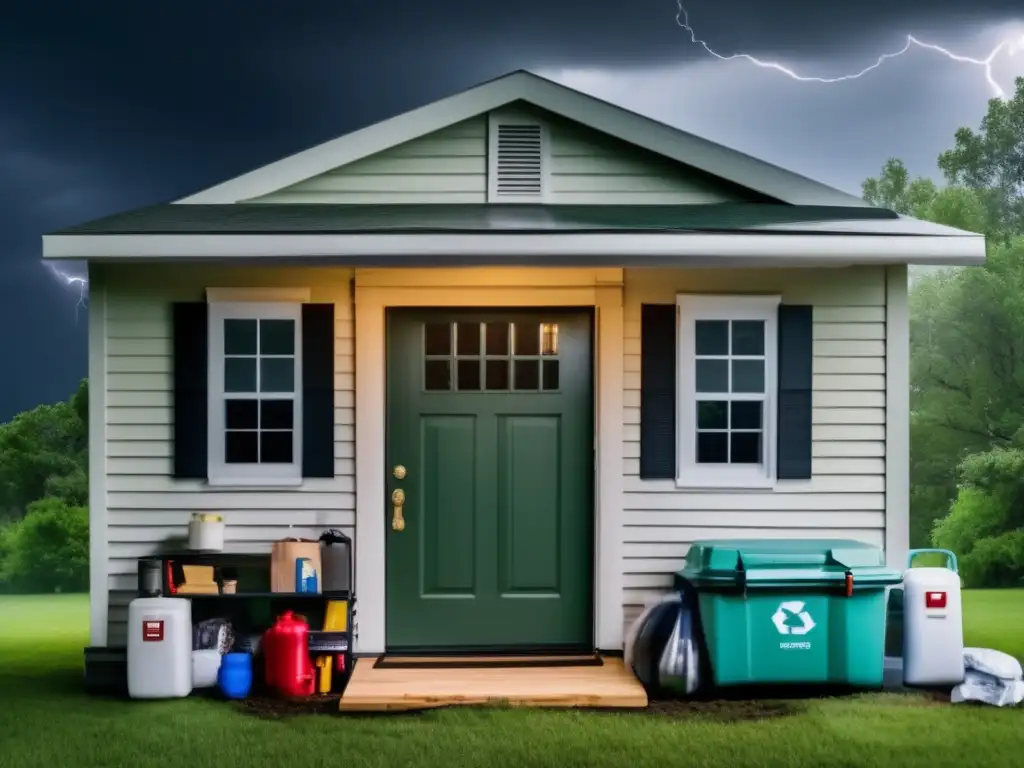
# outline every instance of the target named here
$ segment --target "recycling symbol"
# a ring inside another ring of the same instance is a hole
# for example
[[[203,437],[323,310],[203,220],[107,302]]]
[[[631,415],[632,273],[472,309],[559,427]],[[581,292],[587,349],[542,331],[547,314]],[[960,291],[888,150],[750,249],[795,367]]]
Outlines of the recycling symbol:
[[[810,614],[806,611],[804,603],[800,601],[789,601],[781,603],[771,618],[778,632],[783,635],[807,635],[816,625]]]

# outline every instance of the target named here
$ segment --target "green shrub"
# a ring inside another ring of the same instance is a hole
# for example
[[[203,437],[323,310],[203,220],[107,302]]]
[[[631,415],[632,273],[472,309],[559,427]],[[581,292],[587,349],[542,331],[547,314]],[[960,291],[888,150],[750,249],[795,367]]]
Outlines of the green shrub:
[[[89,584],[89,531],[88,508],[79,506],[68,506],[59,499],[45,498],[30,504],[26,516],[8,531],[6,547],[8,551],[5,561],[5,571],[10,587],[21,592],[87,591]]]
[[[1024,579],[1024,450],[1015,448],[997,448],[968,456],[960,465],[961,484],[948,515],[936,522],[932,530],[932,541],[935,546],[954,551],[958,556],[965,585],[972,587],[993,587],[1019,585]]]
[[[964,582],[968,586],[1007,587],[1020,586],[1024,578],[1024,530],[1015,530],[1000,535],[980,539],[974,545],[970,552],[960,559],[960,569]]]
[[[0,593],[9,591],[9,581],[7,569],[7,565],[10,553],[13,533],[16,523],[6,522],[0,521]]]

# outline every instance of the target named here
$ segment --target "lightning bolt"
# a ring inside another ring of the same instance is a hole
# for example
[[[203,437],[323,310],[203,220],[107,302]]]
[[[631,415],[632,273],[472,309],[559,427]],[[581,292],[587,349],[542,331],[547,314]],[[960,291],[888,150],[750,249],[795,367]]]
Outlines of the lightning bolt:
[[[87,276],[76,275],[65,271],[51,262],[43,261],[43,265],[59,283],[76,293],[78,297],[75,306],[75,322],[77,323],[80,310],[88,308],[88,292],[89,284]]]
[[[689,24],[688,13],[682,4],[682,0],[677,0],[678,12],[676,16],[676,23],[689,33],[692,43],[699,45],[709,54],[722,61],[742,59],[762,68],[775,70],[797,81],[829,84],[858,79],[882,66],[886,61],[904,55],[913,47],[930,50],[941,54],[953,61],[983,68],[986,80],[995,97],[1005,100],[1007,93],[994,79],[992,65],[997,56],[1004,52],[1011,56],[1024,49],[1024,34],[1016,39],[1003,40],[983,59],[968,57],[954,53],[941,46],[919,40],[912,35],[907,35],[907,41],[903,47],[897,51],[880,55],[874,63],[854,73],[835,77],[823,77],[802,75],[776,61],[765,61],[748,54],[742,53],[723,55],[712,49],[705,41],[698,39],[694,30]]]

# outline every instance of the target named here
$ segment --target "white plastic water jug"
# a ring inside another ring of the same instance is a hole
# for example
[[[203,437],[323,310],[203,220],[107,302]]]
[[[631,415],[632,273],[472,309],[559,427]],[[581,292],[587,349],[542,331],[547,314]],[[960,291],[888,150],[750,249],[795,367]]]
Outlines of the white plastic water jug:
[[[924,550],[910,550],[908,557],[908,567],[904,575],[903,636],[903,678],[905,686],[936,686],[957,685],[963,682],[965,676],[961,586],[955,554],[947,550]],[[925,552],[936,552],[946,556],[948,567],[909,567],[915,556]]]
[[[188,696],[193,688],[191,602],[183,598],[135,598],[128,607],[127,673],[128,691],[131,698],[142,699],[175,698]]]

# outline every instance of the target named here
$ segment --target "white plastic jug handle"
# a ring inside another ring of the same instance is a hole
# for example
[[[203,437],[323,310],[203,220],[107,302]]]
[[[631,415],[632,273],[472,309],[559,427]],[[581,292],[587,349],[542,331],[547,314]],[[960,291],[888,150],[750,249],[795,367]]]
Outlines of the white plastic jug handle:
[[[913,560],[917,555],[928,553],[941,554],[945,556],[947,562],[946,567],[958,574],[958,565],[956,556],[951,550],[932,548],[909,549],[907,560],[907,569],[911,568]]]

